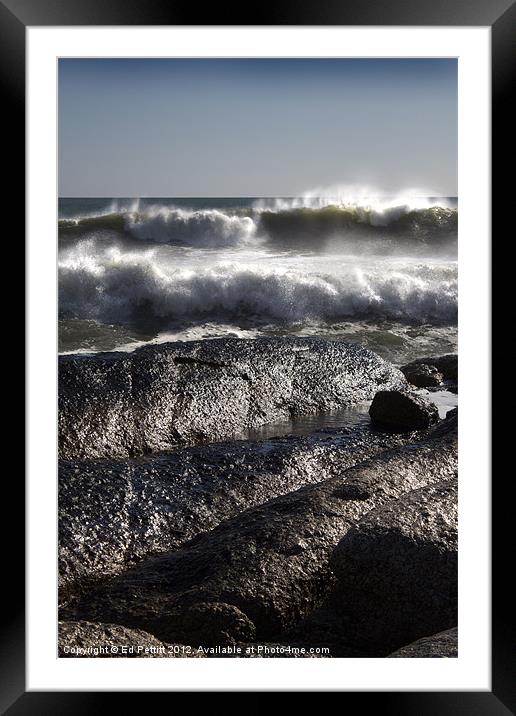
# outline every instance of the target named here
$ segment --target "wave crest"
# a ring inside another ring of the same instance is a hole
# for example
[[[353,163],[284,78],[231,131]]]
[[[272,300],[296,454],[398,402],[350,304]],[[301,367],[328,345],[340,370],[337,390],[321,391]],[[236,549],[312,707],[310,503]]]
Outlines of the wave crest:
[[[394,240],[400,242],[432,243],[457,238],[457,209],[431,203],[351,204],[300,205],[297,201],[276,200],[273,206],[265,202],[246,209],[207,209],[191,210],[161,206],[67,219],[59,222],[60,237],[65,238],[81,238],[99,232],[114,232],[130,239],[163,244],[173,244],[195,248],[208,248],[243,247],[268,243],[276,245],[286,241],[289,245],[313,243],[314,248],[322,246],[326,239]]]
[[[248,244],[256,232],[256,225],[251,217],[227,214],[219,210],[201,210],[192,212],[179,209],[158,208],[144,213],[129,214],[126,220],[127,231],[136,238],[159,243],[176,243],[199,247],[221,247],[240,246]]]

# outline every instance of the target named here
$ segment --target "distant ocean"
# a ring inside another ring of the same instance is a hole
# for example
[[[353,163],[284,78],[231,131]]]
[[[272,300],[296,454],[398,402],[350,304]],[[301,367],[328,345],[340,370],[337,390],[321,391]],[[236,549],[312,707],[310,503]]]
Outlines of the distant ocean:
[[[314,336],[358,342],[397,364],[423,356],[457,351],[457,200],[453,198],[386,198],[349,203],[334,197],[303,198],[145,199],[95,199],[67,198],[59,199],[59,352],[89,352],[132,349],[147,342],[238,336],[281,335]]]

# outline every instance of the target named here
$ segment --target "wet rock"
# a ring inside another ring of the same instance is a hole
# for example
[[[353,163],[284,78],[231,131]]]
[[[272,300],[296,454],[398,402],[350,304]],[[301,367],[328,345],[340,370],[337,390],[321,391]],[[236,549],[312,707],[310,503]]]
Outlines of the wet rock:
[[[403,387],[407,383],[401,372],[370,351],[354,344],[309,338],[268,338],[246,339],[224,338],[207,341],[181,342],[142,347],[131,353],[103,353],[90,356],[78,355],[61,356],[59,360],[59,454],[61,458],[127,457],[243,435],[249,430],[299,415],[335,410],[372,397],[379,387],[390,389]]]
[[[423,363],[416,366],[405,366],[401,369],[408,381],[408,382],[417,387],[436,387],[441,385],[444,379],[443,374],[438,371],[436,367]]]
[[[449,389],[456,387],[458,376],[458,357],[455,353],[442,356],[421,358],[406,365],[401,368],[409,383],[419,387],[433,387],[441,385],[443,382],[447,383],[446,388]]]
[[[301,619],[319,605],[332,586],[334,581],[329,562],[331,552],[344,535],[366,514],[416,488],[451,477],[456,473],[456,418],[441,422],[438,438],[431,433],[422,441],[386,451],[321,483],[305,487],[248,510],[222,523],[212,531],[197,537],[176,551],[145,561],[63,609],[63,616],[123,624],[148,631],[164,641],[190,641],[195,638],[185,633],[185,616],[211,602],[236,607],[254,626],[256,635],[253,641],[269,641]],[[221,640],[226,643],[241,642],[241,626],[245,621],[235,620],[236,628],[224,616]],[[215,632],[216,613],[212,612],[210,629]]]
[[[421,396],[415,393],[395,390],[381,390],[375,394],[369,412],[372,422],[377,425],[399,431],[425,429],[438,422],[439,418],[438,408]]]
[[[333,551],[330,562],[337,580],[329,600],[340,622],[339,630],[349,645],[367,645],[382,652],[389,652],[420,637],[450,628],[457,623],[457,485],[454,479],[426,486],[370,512],[348,531]]]
[[[239,641],[250,641],[255,638],[256,632],[255,625],[242,611],[232,604],[213,602],[195,602],[171,613],[171,618],[176,620],[176,626],[174,630],[180,640],[185,643],[196,644],[211,647],[221,644],[233,644]]]
[[[456,627],[430,636],[424,637],[390,654],[388,658],[454,658],[458,656],[458,631]]]
[[[196,650],[186,646],[166,644],[157,639],[152,635],[141,630],[130,629],[116,624],[96,623],[85,621],[58,622],[58,656],[64,658],[120,658],[167,658],[171,657],[180,658],[194,657],[198,658],[204,655]]]
[[[435,366],[443,375],[445,380],[450,381],[457,381],[458,375],[458,354],[450,354],[432,358],[431,365]]]
[[[222,521],[244,510],[307,485],[341,474],[343,470],[383,450],[406,442],[411,436],[371,430],[368,424],[355,426],[344,434],[337,432],[330,436],[295,436],[272,439],[265,442],[241,441],[188,448],[171,453],[129,460],[61,460],[59,466],[59,594],[62,602],[150,556],[176,549],[200,533],[209,531]]]

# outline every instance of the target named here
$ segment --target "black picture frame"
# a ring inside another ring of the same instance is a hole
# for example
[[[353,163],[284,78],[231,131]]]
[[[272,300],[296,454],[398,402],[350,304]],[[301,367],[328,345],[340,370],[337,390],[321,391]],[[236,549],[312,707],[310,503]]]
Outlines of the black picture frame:
[[[514,29],[516,25],[516,5],[506,0],[447,0],[446,4],[431,0],[350,0],[346,2],[307,0],[295,5],[285,0],[277,0],[271,5],[245,5],[245,12],[215,4],[202,9],[202,25],[323,25],[490,26],[492,33],[493,236],[500,234],[504,215],[511,205],[512,185],[504,178],[512,175],[513,166],[510,139],[516,125],[514,113],[509,111],[509,94],[514,73]],[[9,213],[17,218],[13,226],[17,234],[22,234],[25,211],[25,30],[27,26],[106,25],[197,25],[201,10],[193,4],[160,0],[103,0],[0,0],[0,83],[3,100],[4,144],[14,149],[13,160],[5,163],[3,172],[8,178]],[[515,646],[511,638],[514,624],[512,596],[505,580],[510,567],[504,554],[513,534],[511,527],[512,502],[505,498],[504,478],[511,481],[509,471],[504,471],[499,482],[493,481],[492,691],[448,692],[380,692],[342,693],[346,707],[359,695],[360,705],[402,715],[502,716],[516,712]],[[4,476],[5,503],[4,516],[9,512],[14,518],[4,537],[4,602],[0,650],[0,712],[15,716],[30,714],[46,715],[95,713],[113,706],[122,693],[25,692],[24,487],[20,471],[10,470]],[[505,285],[500,262],[493,274],[493,287]],[[503,428],[494,437],[493,456],[503,443]],[[133,692],[130,696],[133,709],[141,695]],[[493,394],[499,392],[494,380]]]

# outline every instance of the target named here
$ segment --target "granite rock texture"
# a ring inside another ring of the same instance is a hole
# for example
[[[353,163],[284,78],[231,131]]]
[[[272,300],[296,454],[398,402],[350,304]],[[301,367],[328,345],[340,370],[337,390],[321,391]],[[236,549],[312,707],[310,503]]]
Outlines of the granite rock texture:
[[[61,602],[88,589],[96,583],[121,572],[145,558],[178,548],[200,533],[208,532],[220,523],[244,510],[307,485],[340,475],[342,471],[371,456],[410,439],[406,434],[396,436],[373,429],[365,422],[343,430],[336,429],[307,436],[291,436],[265,441],[239,441],[186,448],[176,452],[123,460],[61,460],[59,466],[59,589]]]
[[[394,430],[404,431],[425,429],[437,423],[439,419],[438,408],[420,395],[409,391],[389,390],[381,390],[376,393],[369,409],[369,414],[373,423],[380,426]]]
[[[206,442],[212,442],[245,435],[248,430],[301,415],[336,410],[363,400],[371,400],[378,389],[396,389],[406,386],[406,379],[400,371],[370,351],[354,344],[310,338],[278,338],[249,339],[227,338],[146,346],[129,353],[100,353],[93,355],[67,355],[59,357],[59,456],[66,459],[87,458],[128,457]]]
[[[456,627],[430,636],[424,637],[390,654],[388,658],[456,658],[458,655],[458,629]]]
[[[165,644],[152,635],[141,630],[130,629],[120,625],[82,621],[58,622],[58,656],[62,658],[160,658],[186,658],[191,657],[198,658],[204,655],[197,650],[183,645]]]
[[[202,613],[204,632],[227,644],[249,641],[276,641],[278,635],[299,622],[320,605],[335,584],[330,558],[335,546],[369,513],[391,503],[400,509],[399,497],[428,485],[453,479],[457,470],[456,415],[452,415],[420,441],[385,451],[320,483],[307,486],[246,510],[222,523],[214,529],[195,538],[175,551],[141,562],[63,609],[63,618],[115,623],[145,630],[168,643],[189,643],[195,640],[195,620],[190,616]],[[302,640],[306,643],[318,643],[304,631]],[[392,649],[412,641],[404,636],[404,640]]]
[[[381,650],[393,650],[422,636],[451,628],[457,623],[457,558],[458,536],[457,532],[458,494],[456,479],[431,484],[409,493],[370,512],[348,531],[333,551],[330,562],[337,580],[330,600],[340,622],[339,629],[348,644],[365,645]]]

